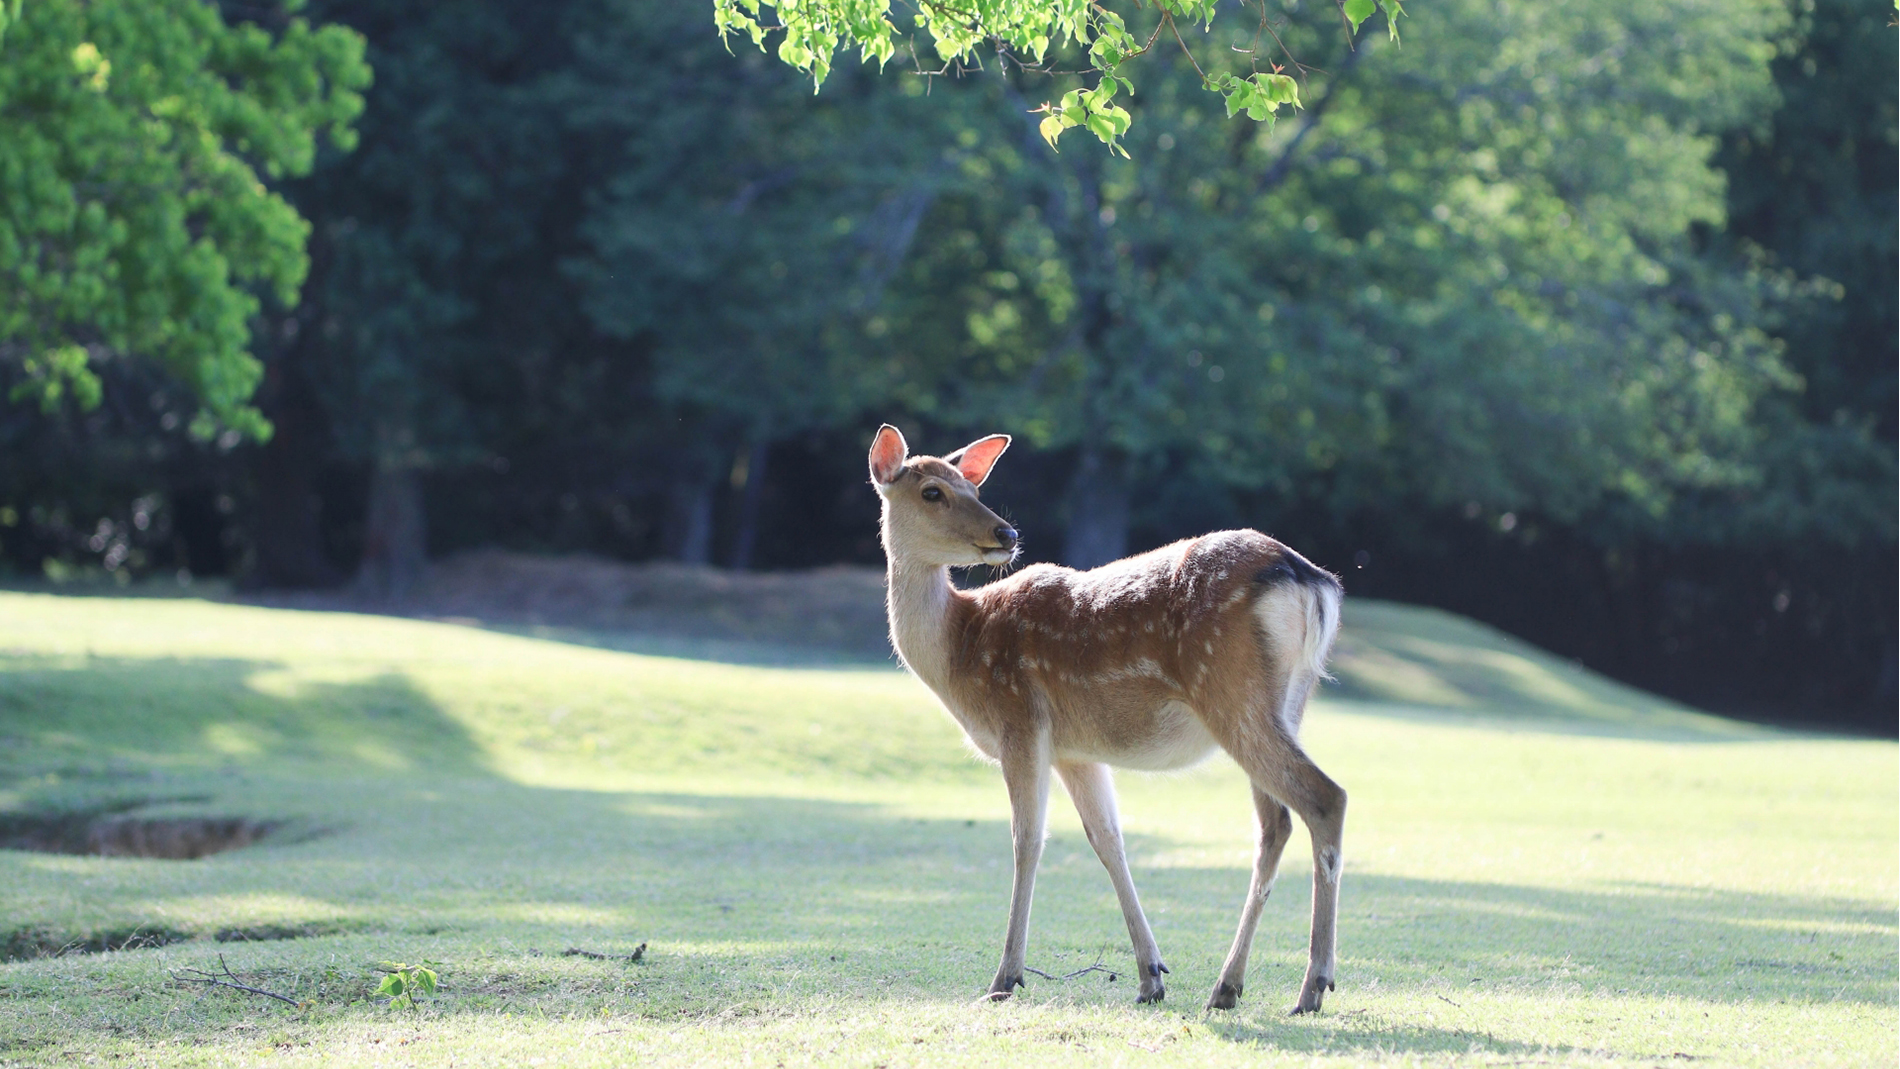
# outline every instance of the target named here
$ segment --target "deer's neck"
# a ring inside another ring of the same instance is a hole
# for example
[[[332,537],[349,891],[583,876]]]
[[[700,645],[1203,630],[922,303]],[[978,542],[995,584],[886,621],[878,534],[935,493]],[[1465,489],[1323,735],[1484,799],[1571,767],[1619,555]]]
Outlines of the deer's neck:
[[[953,587],[947,567],[906,564],[894,556],[889,559],[887,574],[887,605],[892,641],[907,667],[934,690],[942,693],[951,675],[951,651],[962,618],[971,608],[971,598]]]

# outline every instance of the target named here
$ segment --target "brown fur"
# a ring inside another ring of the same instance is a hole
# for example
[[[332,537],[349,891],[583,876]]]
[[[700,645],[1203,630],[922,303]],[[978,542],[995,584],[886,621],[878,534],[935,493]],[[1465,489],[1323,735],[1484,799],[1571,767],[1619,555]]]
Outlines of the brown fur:
[[[1320,677],[1338,622],[1338,582],[1287,547],[1255,531],[1225,531],[1190,539],[1086,572],[1041,564],[970,593],[950,584],[949,566],[1013,560],[1015,533],[978,500],[977,490],[1008,439],[985,438],[946,458],[908,458],[901,433],[882,428],[870,454],[873,480],[883,500],[883,537],[889,565],[889,609],[893,643],[909,668],[936,693],[979,751],[1000,764],[1012,804],[1015,886],[1003,957],[988,997],[1005,999],[1022,980],[1029,910],[1045,824],[1049,771],[1061,777],[1116,888],[1133,941],[1144,1003],[1164,998],[1163,965],[1128,873],[1107,765],[1158,770],[1195,764],[1218,747],[1231,754],[1252,779],[1261,837],[1253,879],[1233,947],[1207,1004],[1229,1009],[1240,995],[1253,934],[1291,828],[1289,808],[1308,825],[1315,851],[1314,909],[1308,971],[1294,1012],[1316,1011],[1333,981],[1336,908],[1345,793],[1310,761],[1296,739],[1308,694]]]

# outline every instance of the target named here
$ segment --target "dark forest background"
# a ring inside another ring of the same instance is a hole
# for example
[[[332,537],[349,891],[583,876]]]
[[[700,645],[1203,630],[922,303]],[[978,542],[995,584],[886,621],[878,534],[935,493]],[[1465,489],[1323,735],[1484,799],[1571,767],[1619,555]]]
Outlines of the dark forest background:
[[[1373,39],[1348,52],[1330,4],[1292,11],[1287,43],[1328,75],[1276,130],[1225,119],[1182,62],[1158,56],[1141,69],[1128,162],[1075,134],[1052,154],[1023,115],[1047,90],[1020,70],[933,77],[841,67],[823,89],[747,45],[723,49],[702,6],[650,0],[312,1],[305,15],[362,31],[375,75],[357,146],[281,187],[313,227],[304,296],[256,324],[269,442],[191,436],[188,393],[144,363],[108,362],[104,405],[91,412],[0,405],[0,559],[16,580],[225,577],[251,588],[343,587],[397,601],[431,557],[479,546],[773,570],[881,560],[864,458],[871,431],[888,420],[929,453],[999,430],[1018,437],[985,493],[1024,533],[1028,557],[1084,566],[1223,525],[1261,527],[1344,576],[1349,594],[1434,604],[1482,619],[1610,675],[1719,712],[1893,733],[1896,707],[1896,44],[1885,0],[1813,0],[1713,16],[1692,4],[1428,4],[1409,23],[1403,49]]]

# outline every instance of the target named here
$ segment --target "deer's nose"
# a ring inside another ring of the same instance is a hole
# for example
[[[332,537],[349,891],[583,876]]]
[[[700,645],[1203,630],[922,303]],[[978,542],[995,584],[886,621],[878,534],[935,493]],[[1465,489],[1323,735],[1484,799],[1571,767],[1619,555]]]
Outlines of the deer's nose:
[[[1018,532],[1007,525],[998,525],[992,532],[1000,548],[1009,549],[1014,548],[1019,538]]]

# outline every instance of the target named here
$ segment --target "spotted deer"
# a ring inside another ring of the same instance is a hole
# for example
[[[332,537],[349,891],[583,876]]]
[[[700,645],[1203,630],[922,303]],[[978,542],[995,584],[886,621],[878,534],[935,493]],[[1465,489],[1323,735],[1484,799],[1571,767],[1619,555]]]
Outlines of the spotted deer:
[[[979,501],[978,490],[1011,440],[1006,434],[984,437],[943,458],[910,455],[901,432],[885,424],[869,450],[870,474],[882,501],[881,534],[888,561],[888,613],[892,641],[907,668],[934,692],[980,752],[1000,766],[1011,805],[1015,876],[1002,958],[985,998],[1005,1000],[1022,984],[1031,900],[1044,837],[1050,771],[1061,779],[1113,884],[1132,940],[1143,1004],[1163,1000],[1165,966],[1139,901],[1126,860],[1109,765],[1150,771],[1176,769],[1199,762],[1219,747],[1233,757],[1250,779],[1260,829],[1256,858],[1237,933],[1206,1006],[1232,1009],[1241,997],[1250,947],[1297,812],[1309,830],[1314,858],[1309,964],[1293,1013],[1316,1012],[1335,978],[1335,933],[1346,793],[1306,755],[1297,739],[1308,696],[1319,679],[1338,629],[1341,589],[1337,579],[1272,538],[1248,529],[1193,538],[1085,572],[1040,563],[971,592],[952,585],[949,567],[1013,562],[1019,534]]]

